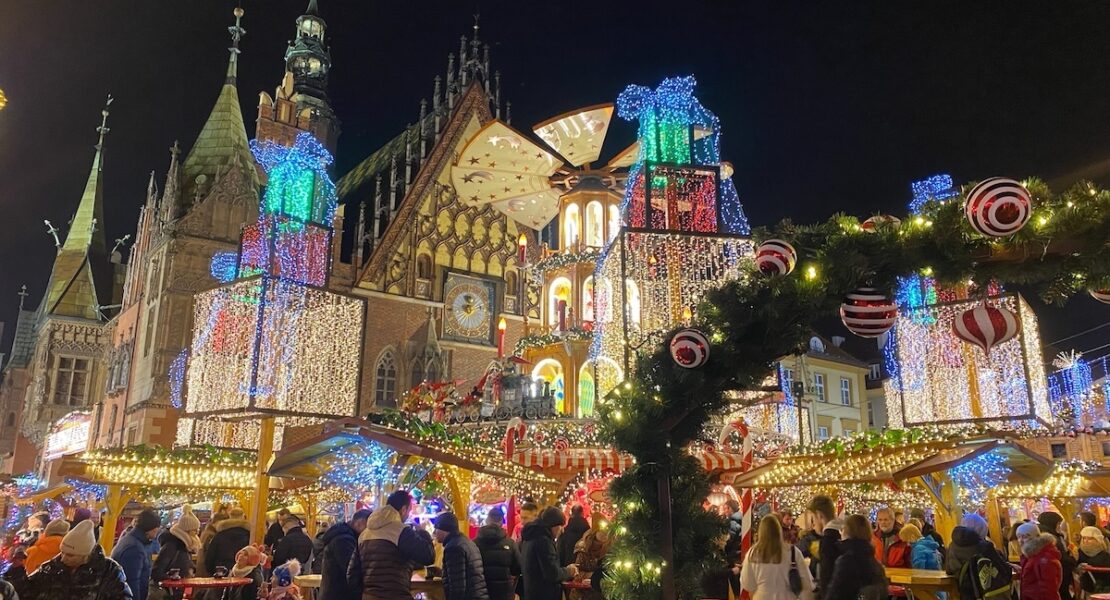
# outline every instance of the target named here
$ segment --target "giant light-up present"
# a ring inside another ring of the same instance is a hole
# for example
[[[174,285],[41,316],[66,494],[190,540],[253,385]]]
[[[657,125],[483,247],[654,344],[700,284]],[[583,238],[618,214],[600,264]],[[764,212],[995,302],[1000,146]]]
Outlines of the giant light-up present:
[[[703,107],[693,94],[694,77],[667,78],[655,90],[635,85],[627,87],[618,98],[618,113],[622,118],[639,121],[639,152],[637,162],[631,167],[623,203],[621,230],[599,256],[594,278],[597,317],[592,357],[613,359],[628,374],[636,349],[660,343],[664,334],[690,317],[706,291],[742,274],[742,263],[753,255],[748,225],[731,178],[731,167],[719,159],[720,124],[715,115]],[[635,319],[627,308],[634,306],[641,308]]]
[[[182,355],[171,369],[174,391],[184,396],[184,417],[179,424],[177,442],[183,444],[207,443],[224,447],[258,448],[259,419],[276,416],[275,447],[279,447],[283,427],[356,414],[364,305],[363,300],[326,290],[330,273],[333,226],[337,204],[335,189],[325,170],[333,158],[310,134],[301,133],[292,147],[254,142],[251,149],[268,176],[257,222],[243,230],[236,266],[232,270],[228,254],[217,254],[212,273],[225,275],[225,285],[196,295],[194,324],[195,338],[189,355]]]

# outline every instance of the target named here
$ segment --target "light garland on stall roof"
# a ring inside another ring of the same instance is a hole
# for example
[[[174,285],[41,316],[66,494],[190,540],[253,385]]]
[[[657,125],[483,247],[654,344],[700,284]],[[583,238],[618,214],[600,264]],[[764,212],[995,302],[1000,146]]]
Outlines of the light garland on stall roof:
[[[990,491],[990,495],[997,498],[1057,499],[1075,497],[1082,489],[1087,480],[1087,474],[1099,467],[1098,463],[1079,461],[1057,462],[1051,474],[1041,482],[1022,484],[1006,484],[997,486]]]
[[[113,450],[93,450],[82,455],[81,460],[86,467],[82,478],[93,483],[120,484],[158,488],[174,487],[203,489],[250,489],[255,486],[255,457],[251,454],[224,452],[211,448],[194,449],[190,448],[168,451],[145,447],[133,447]]]

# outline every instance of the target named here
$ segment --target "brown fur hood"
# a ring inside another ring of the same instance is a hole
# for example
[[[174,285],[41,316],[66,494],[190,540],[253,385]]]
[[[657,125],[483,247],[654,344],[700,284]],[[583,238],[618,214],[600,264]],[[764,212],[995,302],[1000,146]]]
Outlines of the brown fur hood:
[[[221,532],[231,528],[235,528],[237,527],[245,529],[249,531],[250,529],[250,524],[247,520],[243,519],[228,518],[215,523],[214,527],[216,532]]]

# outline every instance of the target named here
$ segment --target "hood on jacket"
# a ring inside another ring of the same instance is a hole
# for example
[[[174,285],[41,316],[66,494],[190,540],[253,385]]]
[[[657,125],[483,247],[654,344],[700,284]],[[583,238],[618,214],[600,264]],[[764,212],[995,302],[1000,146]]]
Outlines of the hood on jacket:
[[[951,540],[952,546],[975,546],[984,540],[978,533],[971,529],[963,526],[958,526],[953,529]]]
[[[1030,539],[1022,545],[1022,552],[1024,556],[1031,557],[1036,554],[1043,552],[1058,560],[1060,559],[1060,554],[1056,547],[1056,537],[1050,533],[1042,533],[1036,537]]]
[[[366,529],[359,535],[358,543],[369,540],[386,540],[396,545],[405,526],[398,511],[389,505],[384,505],[373,512],[368,519]]]
[[[841,541],[841,547],[842,553],[856,553],[868,556],[873,556],[874,552],[874,548],[870,540],[863,540],[852,538],[848,538]]]
[[[228,518],[217,522],[214,524],[213,529],[218,533],[233,528],[240,528],[250,531],[250,523],[246,519]]]
[[[503,527],[499,525],[485,525],[480,528],[474,541],[481,541],[489,543],[497,543],[508,537]]]
[[[926,536],[919,539],[911,544],[914,548],[920,547],[930,551],[939,551],[939,544],[933,537]]]
[[[348,536],[352,538],[358,538],[358,533],[348,523],[340,522],[327,529],[322,535],[321,542],[326,545],[336,538],[342,536]]]
[[[539,539],[545,537],[552,540],[551,529],[543,524],[538,519],[528,523],[522,528],[521,539],[530,541]]]

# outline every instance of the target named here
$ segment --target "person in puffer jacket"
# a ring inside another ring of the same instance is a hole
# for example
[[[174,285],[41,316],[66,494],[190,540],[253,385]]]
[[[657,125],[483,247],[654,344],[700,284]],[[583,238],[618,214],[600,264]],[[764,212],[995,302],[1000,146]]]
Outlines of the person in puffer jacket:
[[[1020,600],[1060,600],[1060,590],[1063,570],[1055,536],[1049,533],[1042,533],[1036,524],[1026,523],[1018,527],[1018,538],[1022,545],[1020,581]]]
[[[93,533],[94,527],[91,521],[82,521],[63,538],[59,554],[45,563],[26,580],[25,593],[19,597],[29,600],[135,600],[123,570],[117,562],[105,556],[100,546],[96,544]]]
[[[924,536],[918,527],[912,524],[906,524],[899,532],[899,537],[910,546],[910,560],[912,568],[918,569],[941,570],[941,555],[939,550],[940,546],[932,537]]]
[[[496,507],[489,511],[485,525],[479,529],[475,542],[481,554],[487,591],[491,600],[513,600],[515,593],[513,578],[521,575],[521,557],[515,542],[507,535],[503,525],[504,513],[500,508]]]
[[[411,509],[412,497],[406,490],[397,490],[389,496],[385,505],[373,512],[368,520],[366,528],[359,537],[358,552],[352,557],[347,573],[348,585],[352,592],[361,592],[361,600],[411,600],[411,581],[413,565],[424,566],[432,564],[436,558],[430,534],[425,531],[418,531],[405,525]]]
[[[454,514],[448,512],[440,515],[435,521],[435,537],[444,547],[443,560],[445,600],[489,600],[483,572],[482,557],[476,545],[468,538],[460,533],[458,519]]]

